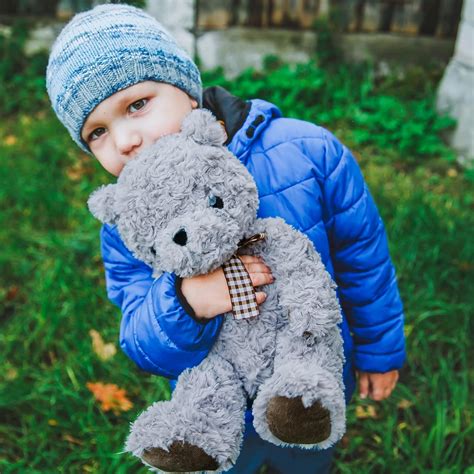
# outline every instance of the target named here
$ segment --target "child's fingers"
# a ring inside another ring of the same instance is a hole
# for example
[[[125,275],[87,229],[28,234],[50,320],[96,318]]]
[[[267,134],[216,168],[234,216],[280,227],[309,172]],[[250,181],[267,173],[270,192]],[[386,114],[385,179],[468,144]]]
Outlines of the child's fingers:
[[[398,378],[398,372],[396,377],[391,384],[390,388],[390,392],[392,392],[395,388],[397,384],[398,380],[399,376]]]
[[[251,278],[252,284],[254,287],[263,285],[273,283],[274,279],[271,273],[271,269],[266,265],[261,257],[245,255],[239,256]]]
[[[370,398],[376,401],[380,401],[388,398],[391,394],[396,385],[399,376],[398,371],[394,370],[387,373],[379,374],[369,374],[370,392]]]
[[[376,386],[377,387],[373,387],[370,394],[370,398],[374,400],[375,401],[380,401],[386,398],[386,389]]]
[[[391,394],[393,390],[393,386],[391,387],[390,387],[386,389],[384,394],[384,398],[388,398]]]
[[[263,261],[263,259],[261,257],[249,255],[238,255],[239,259],[245,264],[250,263],[262,263]]]
[[[266,273],[271,274],[271,272],[270,268],[263,263],[244,263],[244,265],[247,270],[247,272],[252,273]]]
[[[266,293],[262,292],[256,292],[256,300],[258,305],[260,305],[265,301],[267,297]]]
[[[359,375],[359,390],[360,398],[363,399],[367,398],[367,397],[369,393],[369,378],[368,374],[364,372],[360,372]]]
[[[260,265],[271,271],[267,265],[266,264],[264,260],[261,256],[243,255],[239,255],[239,258],[244,264],[247,268],[247,265]]]
[[[256,287],[264,285],[273,283],[274,279],[271,273],[254,273],[250,272],[249,275],[253,286]]]

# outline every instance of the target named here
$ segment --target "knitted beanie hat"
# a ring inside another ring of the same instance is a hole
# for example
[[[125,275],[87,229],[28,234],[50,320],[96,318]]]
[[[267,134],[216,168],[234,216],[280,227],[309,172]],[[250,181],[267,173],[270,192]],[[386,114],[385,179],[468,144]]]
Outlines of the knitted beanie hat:
[[[73,139],[84,151],[91,152],[81,137],[81,131],[86,119],[97,105],[116,92],[143,81],[150,80],[171,84],[186,92],[201,105],[202,101],[202,88],[199,70],[184,50],[177,45],[175,41],[159,22],[142,10],[128,5],[106,4],[76,15],[63,29],[52,47],[46,74],[46,86],[53,108],[61,122],[65,125]]]

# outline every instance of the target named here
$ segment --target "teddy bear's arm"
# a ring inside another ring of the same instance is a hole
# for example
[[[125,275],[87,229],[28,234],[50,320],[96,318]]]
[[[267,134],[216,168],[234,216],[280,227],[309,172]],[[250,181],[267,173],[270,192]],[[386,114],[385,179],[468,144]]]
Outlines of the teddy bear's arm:
[[[320,337],[325,335],[329,329],[333,327],[341,321],[341,311],[336,292],[336,285],[325,268],[320,256],[307,236],[292,227],[279,218],[262,219],[267,237],[265,245],[265,259],[276,279],[275,283],[278,294],[279,303],[287,313],[290,327],[297,335],[307,337],[311,336]]]

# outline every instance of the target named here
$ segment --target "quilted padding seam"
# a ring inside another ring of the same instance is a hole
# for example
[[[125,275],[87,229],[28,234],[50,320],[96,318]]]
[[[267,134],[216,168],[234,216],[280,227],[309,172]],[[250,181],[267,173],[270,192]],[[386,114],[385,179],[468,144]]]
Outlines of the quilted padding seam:
[[[296,137],[289,140],[284,140],[276,144],[271,145],[269,148],[263,150],[263,153],[267,153],[268,151],[272,150],[277,147],[284,144],[291,143],[303,140],[315,140],[322,141],[325,139],[322,137],[306,136],[302,136],[300,137]]]
[[[311,176],[305,178],[301,180],[291,184],[285,187],[267,194],[260,195],[260,199],[270,196],[278,194],[290,188],[298,185],[306,181],[308,181],[312,179],[315,179],[315,177],[311,175]]]

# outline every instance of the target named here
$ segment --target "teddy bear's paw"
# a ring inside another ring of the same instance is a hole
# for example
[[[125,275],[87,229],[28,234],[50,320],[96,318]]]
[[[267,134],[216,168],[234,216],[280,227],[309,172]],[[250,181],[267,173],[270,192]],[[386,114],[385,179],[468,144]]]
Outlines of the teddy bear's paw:
[[[145,449],[141,457],[144,462],[165,472],[178,472],[201,471],[207,470],[212,471],[218,469],[218,463],[214,458],[206,453],[203,449],[184,441],[174,441],[167,450],[160,448],[153,448]]]
[[[283,396],[275,396],[269,401],[266,413],[268,426],[273,435],[282,441],[293,444],[316,444],[328,439],[331,433],[331,422],[329,410],[323,407],[319,400],[307,408],[303,405],[301,397],[291,398]]]

